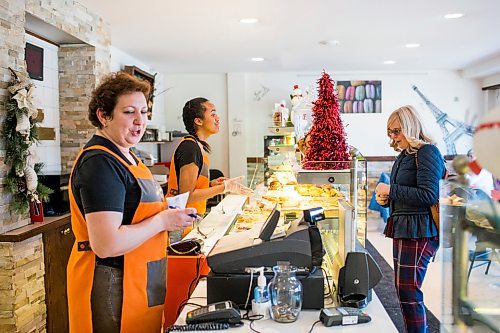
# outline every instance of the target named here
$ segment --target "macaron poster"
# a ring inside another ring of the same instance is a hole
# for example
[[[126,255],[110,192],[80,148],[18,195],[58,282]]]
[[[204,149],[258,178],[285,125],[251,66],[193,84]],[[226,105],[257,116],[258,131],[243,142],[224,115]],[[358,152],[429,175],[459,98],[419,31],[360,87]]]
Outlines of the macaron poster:
[[[382,81],[372,81],[354,80],[352,81],[337,81],[336,89],[341,113],[381,113]]]

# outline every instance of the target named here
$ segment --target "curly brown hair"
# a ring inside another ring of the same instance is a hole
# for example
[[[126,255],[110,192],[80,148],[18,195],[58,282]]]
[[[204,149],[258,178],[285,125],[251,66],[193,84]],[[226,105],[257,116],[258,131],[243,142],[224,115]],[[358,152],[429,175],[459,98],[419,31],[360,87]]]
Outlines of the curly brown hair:
[[[100,129],[104,126],[102,124],[99,120],[97,114],[98,109],[102,109],[104,117],[112,119],[113,115],[113,111],[117,103],[118,98],[123,95],[135,92],[142,92],[148,101],[150,97],[151,86],[147,81],[139,79],[125,72],[118,72],[114,73],[111,73],[105,76],[97,87],[94,89],[88,109],[88,117],[92,125]]]

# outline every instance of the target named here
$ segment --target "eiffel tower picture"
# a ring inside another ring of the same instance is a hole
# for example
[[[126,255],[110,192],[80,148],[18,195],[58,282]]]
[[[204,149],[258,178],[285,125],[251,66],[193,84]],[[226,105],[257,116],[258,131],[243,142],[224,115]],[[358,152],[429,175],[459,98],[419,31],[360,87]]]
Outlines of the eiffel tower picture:
[[[455,144],[456,140],[464,135],[473,136],[474,132],[474,127],[463,122],[450,118],[447,113],[442,111],[432,103],[429,99],[425,97],[419,89],[413,84],[412,88],[422,99],[429,108],[436,119],[437,124],[439,125],[443,134],[443,138],[446,145],[447,155],[457,155]]]

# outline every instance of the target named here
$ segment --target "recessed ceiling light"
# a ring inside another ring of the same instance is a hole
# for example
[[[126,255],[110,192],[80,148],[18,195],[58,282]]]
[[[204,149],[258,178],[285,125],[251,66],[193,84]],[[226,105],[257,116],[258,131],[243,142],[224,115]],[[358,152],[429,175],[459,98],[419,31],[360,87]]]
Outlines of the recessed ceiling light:
[[[322,45],[331,45],[335,46],[340,44],[341,43],[337,40],[324,40],[319,42]]]
[[[255,62],[260,62],[264,61],[264,58],[260,57],[254,57],[250,59]]]
[[[406,46],[404,47],[409,48],[416,48],[420,47],[420,44],[418,43],[409,43],[404,45]]]
[[[383,62],[384,64],[389,65],[394,64],[397,62],[393,60],[387,60]]]
[[[465,15],[462,13],[451,13],[449,14],[445,14],[443,17],[446,19],[455,19],[463,17]]]
[[[240,23],[247,24],[253,24],[258,22],[259,20],[256,18],[242,18],[241,20],[240,18]]]

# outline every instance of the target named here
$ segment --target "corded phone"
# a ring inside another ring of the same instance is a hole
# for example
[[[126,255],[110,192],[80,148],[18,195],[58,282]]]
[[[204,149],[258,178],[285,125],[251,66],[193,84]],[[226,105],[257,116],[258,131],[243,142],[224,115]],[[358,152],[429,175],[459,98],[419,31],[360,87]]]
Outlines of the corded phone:
[[[240,310],[236,304],[231,301],[224,301],[210,304],[188,312],[186,318],[186,325],[176,325],[169,327],[166,331],[166,333],[172,332],[187,331],[221,330],[236,326],[242,325]]]
[[[169,245],[167,249],[169,255],[196,255],[201,252],[201,249],[203,245],[203,240],[194,238],[190,238],[192,239],[187,239],[176,242]]]
[[[224,301],[210,304],[188,312],[186,318],[186,324],[194,324],[211,322],[222,323],[226,323],[234,325],[237,325],[241,323],[241,316],[239,308],[236,304],[231,301]]]

